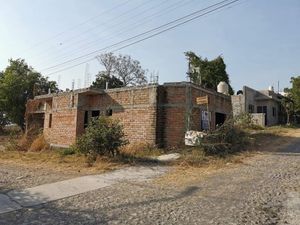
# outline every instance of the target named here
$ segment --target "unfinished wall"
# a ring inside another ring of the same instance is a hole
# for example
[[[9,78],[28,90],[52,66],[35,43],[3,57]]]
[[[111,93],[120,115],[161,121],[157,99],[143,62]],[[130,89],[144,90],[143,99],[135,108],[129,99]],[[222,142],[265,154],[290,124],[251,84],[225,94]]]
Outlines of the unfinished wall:
[[[209,97],[209,111],[211,114],[211,129],[215,128],[215,112],[226,114],[228,116],[231,112],[232,109],[230,96],[223,95],[212,90],[205,89],[187,82],[182,82],[180,83],[166,83],[161,87],[159,93],[164,97],[160,97],[159,104],[160,113],[159,116],[162,126],[158,127],[159,134],[163,136],[162,139],[165,147],[178,146],[183,145],[184,139],[185,131],[190,130],[201,130],[201,111],[207,111],[206,105],[197,105],[196,100],[197,97],[208,95]]]
[[[252,116],[251,121],[252,119],[253,124],[258,125],[264,127],[265,125],[265,114],[263,113],[252,113],[251,116]]]
[[[76,102],[77,96],[71,92],[69,93],[63,93],[56,96],[53,96],[52,103],[51,107],[47,108],[45,115],[44,126],[44,134],[45,138],[51,145],[56,146],[68,146],[74,143],[76,139],[76,119],[77,115]]]
[[[245,100],[244,95],[240,95],[242,94],[239,95],[235,95],[231,96],[231,97],[233,116],[235,116],[239,115],[244,112],[245,108]]]
[[[80,94],[79,97],[77,120],[77,136],[81,135],[84,131],[84,115],[85,111],[93,111],[100,110],[100,114],[105,115],[108,110],[112,110],[112,117],[120,120],[124,127],[124,131],[128,140],[131,142],[147,142],[151,144],[156,144],[156,112],[157,86],[147,86],[145,87],[137,87],[114,89],[105,90],[105,94],[90,95]]]
[[[133,87],[104,90],[99,90],[85,89],[62,93],[42,96],[39,98],[46,98],[52,101],[45,113],[44,126],[44,134],[46,139],[50,144],[60,146],[68,146],[74,143],[77,137],[83,134],[89,118],[96,115],[106,115],[111,114],[112,118],[119,119],[123,126],[127,138],[131,143],[136,142],[147,142],[151,144],[155,144],[161,147],[172,147],[182,145],[184,141],[185,130],[201,130],[201,112],[206,111],[206,106],[196,104],[196,98],[202,96],[209,95],[209,111],[211,114],[211,122],[210,127],[213,129],[216,123],[216,112],[228,116],[231,112],[231,104],[230,97],[186,82],[179,83],[169,83],[162,85],[152,85],[141,87]]]

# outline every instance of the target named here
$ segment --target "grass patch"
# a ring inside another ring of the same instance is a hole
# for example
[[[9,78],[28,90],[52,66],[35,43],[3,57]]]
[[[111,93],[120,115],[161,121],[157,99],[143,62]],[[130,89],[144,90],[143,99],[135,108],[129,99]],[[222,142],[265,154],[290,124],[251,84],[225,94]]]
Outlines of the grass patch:
[[[45,150],[38,152],[27,152],[11,150],[9,151],[1,151],[0,157],[1,163],[7,163],[16,165],[24,165],[35,168],[41,166],[53,170],[73,172],[80,172],[88,174],[93,173],[97,173],[115,169],[126,165],[122,164],[105,156],[101,157],[97,157],[91,168],[87,163],[87,159],[84,155],[76,154],[66,154],[65,150]]]

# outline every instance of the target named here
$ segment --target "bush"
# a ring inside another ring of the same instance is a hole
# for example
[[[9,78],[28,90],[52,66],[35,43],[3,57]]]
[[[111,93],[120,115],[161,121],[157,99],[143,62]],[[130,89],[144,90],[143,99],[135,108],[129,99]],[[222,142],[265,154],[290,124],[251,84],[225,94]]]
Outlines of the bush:
[[[225,122],[222,126],[217,129],[213,131],[210,131],[207,136],[206,136],[201,140],[200,144],[206,154],[225,154],[242,150],[245,147],[249,140],[247,133],[242,130],[240,126],[235,124],[233,119],[229,119],[225,121]]]
[[[65,149],[61,149],[57,152],[62,156],[72,155],[76,153],[75,149],[71,148],[63,148]]]
[[[233,118],[235,125],[242,129],[260,130],[263,130],[264,128],[262,126],[258,125],[253,122],[253,116],[249,113],[243,113],[239,115],[238,115]]]
[[[78,152],[82,153],[89,157],[97,155],[110,155],[115,156],[119,154],[119,148],[124,145],[128,143],[124,138],[123,126],[119,122],[108,117],[101,116],[97,119],[92,119],[87,127],[85,132],[77,141],[73,148]]]

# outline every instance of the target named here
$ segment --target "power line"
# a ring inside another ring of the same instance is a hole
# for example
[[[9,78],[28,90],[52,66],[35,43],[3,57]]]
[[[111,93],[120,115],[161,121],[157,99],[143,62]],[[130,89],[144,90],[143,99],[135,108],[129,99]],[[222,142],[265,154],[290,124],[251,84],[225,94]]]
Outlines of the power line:
[[[82,58],[87,57],[94,54],[108,49],[119,45],[135,39],[139,37],[143,36],[152,32],[168,26],[185,19],[204,11],[209,10],[207,9],[213,8],[224,3],[228,2],[230,0],[222,0],[224,1],[219,2],[204,8],[191,13],[187,15],[171,21],[169,22],[141,33],[134,36],[118,42],[116,43],[105,47],[83,55],[66,61],[59,64],[42,69],[42,71],[45,70],[49,70],[54,68],[77,60]],[[231,1],[230,4],[226,4],[224,7],[238,1],[239,0],[234,0],[236,1]],[[215,11],[217,10],[212,10]]]
[[[177,24],[173,25],[155,33],[138,40],[125,45],[115,49],[111,52],[114,52],[125,48],[136,44],[151,38],[160,34],[168,31],[201,17],[221,9],[233,4],[234,3],[239,1],[241,0],[233,0],[229,2],[225,0],[205,8],[206,9],[199,10],[186,16],[182,17],[171,22],[167,23],[169,25],[173,23],[174,23],[174,21],[182,20],[182,18],[186,18],[196,14],[196,12],[201,12],[216,6],[217,6],[219,6],[212,9],[199,15],[197,15],[184,21],[180,22]],[[75,61],[75,60],[89,56],[103,50],[97,50],[85,55],[72,59],[54,66],[47,68],[47,70]],[[151,31],[156,30],[166,25],[167,24],[160,26],[157,28],[155,28],[143,33],[127,39],[110,46],[103,48],[104,49],[116,46],[117,45],[126,41],[131,40],[148,33]],[[72,68],[83,64],[90,61],[94,60],[95,58],[94,57],[74,65],[67,67],[64,68],[48,74],[49,75],[53,74]],[[223,4],[221,3],[226,3],[220,6],[217,5]]]
[[[120,17],[124,16],[132,12],[132,11],[136,11],[138,8],[142,7],[146,4],[148,4],[152,1],[149,1],[145,3],[142,3],[138,5],[133,8],[130,9],[119,15],[117,16],[119,17],[115,17],[109,21],[106,21],[99,24],[91,28],[85,30],[80,33],[80,34],[72,36],[69,38],[65,39],[59,42],[63,44],[66,43],[67,43],[75,39],[76,40],[77,38],[82,36],[88,32],[93,30],[98,27],[102,25],[106,25],[114,21]],[[53,47],[50,47],[45,50],[38,52],[38,54],[34,57],[38,57],[46,53],[50,50],[51,52],[53,49]],[[168,1],[170,0],[166,0],[164,1]]]
[[[145,26],[145,24],[151,22],[153,17],[157,18],[163,15],[165,15],[173,11],[178,8],[191,3],[191,2],[196,0],[190,0],[186,2],[184,2],[181,0],[176,2],[176,4],[174,4],[165,8],[164,9],[146,16],[146,17],[141,20],[139,19],[136,23],[132,24],[127,25],[129,26],[124,26],[118,29],[119,32],[102,37],[102,41],[106,41],[111,39],[109,38],[112,37],[117,36],[125,34],[142,26]],[[66,52],[58,56],[61,60],[62,59],[66,58],[69,54],[75,54],[81,52],[82,50],[86,50],[92,47],[100,41],[98,40],[94,40],[80,46],[72,51]],[[52,59],[56,59],[57,61],[57,56],[56,56],[51,58]],[[78,41],[80,42],[75,42],[74,44],[82,42],[83,41]],[[45,60],[41,61],[45,63]]]
[[[67,32],[74,30],[79,27],[83,25],[88,23],[93,20],[114,10],[121,7],[122,6],[126,5],[131,0],[128,0],[121,4],[119,4],[107,10],[103,11],[100,13],[84,21],[65,30],[54,35],[44,40],[37,43],[30,47],[26,50],[24,51],[29,51],[34,48],[42,44],[43,43],[47,42],[56,38],[66,33]]]

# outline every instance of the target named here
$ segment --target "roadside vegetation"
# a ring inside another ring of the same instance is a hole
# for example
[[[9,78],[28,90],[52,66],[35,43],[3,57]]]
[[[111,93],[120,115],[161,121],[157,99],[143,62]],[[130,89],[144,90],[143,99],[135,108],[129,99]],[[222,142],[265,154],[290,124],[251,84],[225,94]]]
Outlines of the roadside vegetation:
[[[288,141],[284,137],[289,135],[295,126],[280,126],[265,128],[252,124],[251,118],[247,113],[237,118],[228,119],[224,124],[215,130],[207,133],[205,137],[199,140],[199,145],[194,147],[185,147],[174,149],[160,149],[154,146],[144,142],[129,144],[124,134],[122,125],[116,120],[106,117],[101,117],[97,120],[91,121],[84,135],[70,148],[62,149],[50,148],[43,136],[40,132],[28,132],[22,135],[22,130],[15,128],[6,129],[0,139],[0,160],[7,162],[21,164],[36,165],[36,164],[58,168],[80,171],[92,171],[99,172],[136,164],[157,163],[156,157],[162,154],[175,153],[180,153],[181,157],[175,161],[166,164],[176,167],[183,173],[188,172],[185,170],[191,170],[209,168],[222,168],[225,166],[243,162],[244,158],[255,154],[256,150],[261,150],[266,146],[276,146]]]

